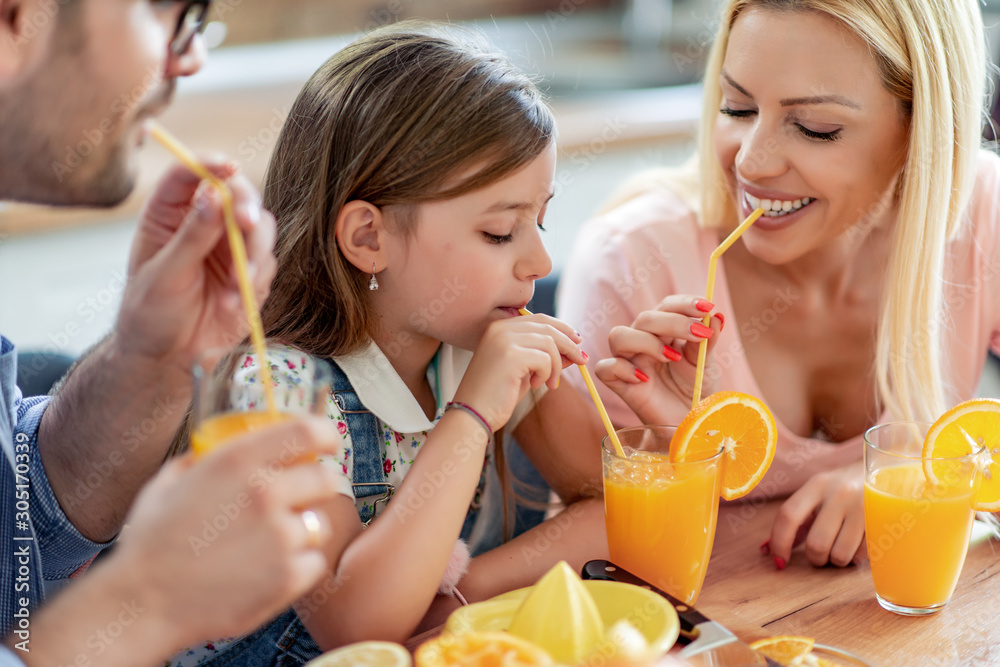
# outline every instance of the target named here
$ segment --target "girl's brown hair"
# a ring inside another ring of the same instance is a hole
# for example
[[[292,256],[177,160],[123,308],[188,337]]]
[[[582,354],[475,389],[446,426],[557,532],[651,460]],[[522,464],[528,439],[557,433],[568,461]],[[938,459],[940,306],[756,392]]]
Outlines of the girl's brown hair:
[[[329,59],[308,81],[291,109],[270,162],[264,186],[264,206],[277,217],[277,276],[261,316],[267,335],[319,357],[349,354],[366,345],[375,322],[367,285],[370,276],[350,264],[337,248],[334,222],[345,203],[360,199],[380,208],[392,207],[390,218],[403,234],[413,231],[416,204],[458,196],[496,182],[536,158],[554,139],[554,121],[536,86],[502,56],[492,52],[470,34],[419,22],[404,22],[369,33]],[[455,178],[482,164],[487,165],[456,183]]]
[[[368,293],[369,275],[353,266],[337,248],[335,221],[344,204],[359,199],[381,208],[398,231],[407,235],[415,229],[417,204],[455,197],[495,183],[538,157],[554,140],[554,119],[535,84],[471,33],[411,20],[369,33],[330,58],[307,82],[291,109],[269,164],[264,187],[264,205],[277,218],[277,275],[261,315],[266,336],[322,358],[349,354],[367,345],[376,320]],[[502,490],[504,531],[507,535],[510,493],[501,429],[496,435],[496,463]]]

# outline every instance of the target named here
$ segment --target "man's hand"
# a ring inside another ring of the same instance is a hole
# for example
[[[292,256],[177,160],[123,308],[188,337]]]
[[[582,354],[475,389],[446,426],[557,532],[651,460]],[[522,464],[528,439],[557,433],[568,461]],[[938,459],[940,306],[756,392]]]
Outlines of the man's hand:
[[[196,355],[212,347],[230,347],[248,335],[246,315],[241,304],[236,271],[227,237],[220,193],[182,166],[176,166],[163,178],[143,212],[129,259],[129,279],[113,338],[121,351],[147,359],[168,361],[187,371]],[[259,305],[265,299],[277,266],[272,253],[275,231],[273,216],[261,209],[260,196],[247,178],[228,163],[210,162],[205,165],[220,178],[228,179],[236,222],[244,237],[252,282]]]
[[[233,346],[247,334],[246,317],[242,308],[219,194],[184,167],[176,166],[162,180],[142,213],[129,262],[129,277],[114,332],[76,366],[42,416],[38,445],[50,484],[68,518],[84,536],[101,543],[116,535],[138,490],[160,467],[191,399],[191,363],[201,353],[214,347]],[[260,196],[250,182],[230,164],[218,160],[205,165],[230,184],[235,216],[247,249],[249,270],[259,302],[264,301],[277,266],[272,251],[275,234],[274,217],[260,208]],[[81,482],[108,461],[117,461],[110,476],[81,499],[76,494]]]
[[[312,458],[336,453],[340,439],[329,419],[311,418],[281,424],[242,436],[195,462],[190,455],[169,462],[138,496],[127,532],[113,555],[55,598],[32,623],[31,652],[21,656],[27,665],[100,664],[107,667],[162,664],[172,653],[199,640],[236,635],[251,630],[276,615],[309,589],[331,567],[325,552],[332,535],[330,520],[322,510],[338,493],[339,475],[331,466],[314,462]],[[305,508],[313,508],[320,520],[319,534],[311,537],[301,515]],[[113,642],[96,641],[108,627],[118,629]]]

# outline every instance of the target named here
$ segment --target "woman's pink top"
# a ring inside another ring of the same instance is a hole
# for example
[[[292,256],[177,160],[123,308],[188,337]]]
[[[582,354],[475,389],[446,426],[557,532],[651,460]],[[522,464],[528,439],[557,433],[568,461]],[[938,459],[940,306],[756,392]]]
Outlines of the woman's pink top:
[[[654,308],[662,298],[673,293],[699,295],[705,292],[710,254],[720,242],[718,230],[700,228],[690,206],[669,189],[661,187],[645,193],[588,222],[577,237],[573,251],[561,277],[558,296],[558,315],[584,336],[583,348],[593,364],[611,356],[607,335],[614,326],[631,324],[639,312]],[[946,267],[945,301],[949,314],[943,331],[946,395],[951,405],[975,396],[988,349],[1000,352],[1000,157],[984,151],[980,154],[976,184],[963,234],[950,244]],[[778,420],[779,443],[773,465],[753,496],[783,496],[795,491],[812,475],[861,460],[862,436],[835,443],[795,434]],[[777,293],[771,310],[761,313],[755,321],[727,323],[705,372],[716,374],[717,388],[740,391],[765,399],[747,363],[744,345],[749,345],[782,313],[795,295]],[[621,427],[640,423],[637,417],[617,395],[597,380],[598,388],[613,422]],[[717,309],[730,317],[732,312],[724,255],[718,264],[714,299]],[[582,392],[587,391],[577,373],[564,376]],[[688,410],[678,402],[678,414],[669,416],[676,424]]]

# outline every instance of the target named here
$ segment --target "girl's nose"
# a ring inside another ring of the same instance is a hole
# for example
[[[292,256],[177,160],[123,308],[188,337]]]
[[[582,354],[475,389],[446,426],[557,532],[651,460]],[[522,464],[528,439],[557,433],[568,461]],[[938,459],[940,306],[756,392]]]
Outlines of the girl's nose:
[[[524,254],[516,266],[518,277],[525,280],[537,280],[544,277],[552,271],[552,261],[542,241],[540,233],[536,229],[531,238]]]

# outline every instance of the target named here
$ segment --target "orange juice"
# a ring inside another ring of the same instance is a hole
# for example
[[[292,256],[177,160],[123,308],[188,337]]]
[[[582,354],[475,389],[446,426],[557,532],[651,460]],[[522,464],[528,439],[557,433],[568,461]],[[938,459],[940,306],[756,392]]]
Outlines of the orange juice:
[[[719,486],[718,459],[671,465],[666,454],[637,452],[627,461],[618,458],[605,464],[604,483],[607,538],[612,561],[688,604],[696,602],[706,573],[714,539],[718,510]]]
[[[867,546],[875,588],[879,597],[895,605],[913,608],[935,608],[946,603],[954,591],[967,552],[973,521],[972,499],[974,488],[968,479],[951,485],[932,486],[927,481],[920,461],[880,468],[870,472],[865,484],[865,513]]]
[[[191,446],[196,456],[202,456],[235,437],[267,426],[291,419],[292,415],[286,413],[267,411],[255,412],[231,412],[218,414],[205,420],[191,435]]]

